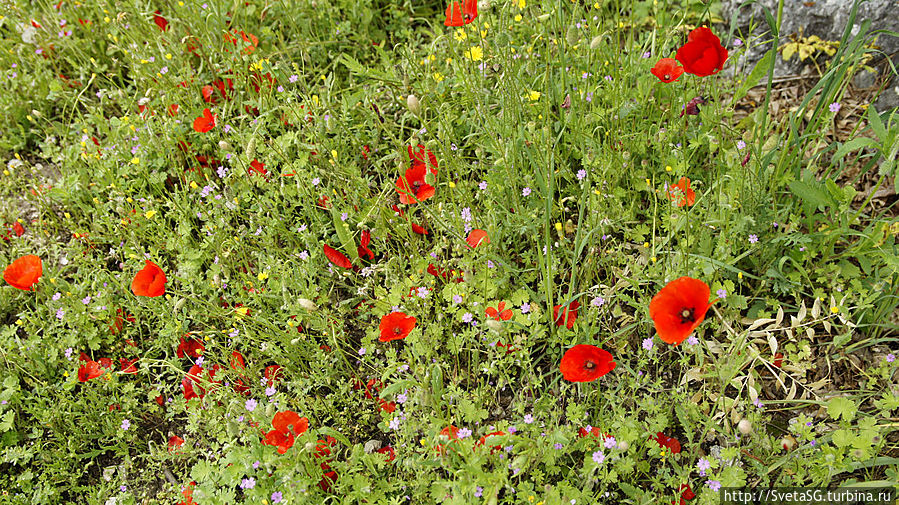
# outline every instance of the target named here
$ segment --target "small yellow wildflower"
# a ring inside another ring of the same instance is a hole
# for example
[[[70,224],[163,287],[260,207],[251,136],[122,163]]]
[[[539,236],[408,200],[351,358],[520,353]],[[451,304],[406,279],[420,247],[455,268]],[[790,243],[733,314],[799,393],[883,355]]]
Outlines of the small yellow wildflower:
[[[532,101],[536,101],[540,99],[541,93],[537,91],[530,91],[528,95],[528,98]]]
[[[444,79],[444,76],[440,73],[438,72],[433,74],[434,80],[439,83],[440,81],[441,83]]]
[[[831,307],[831,309],[830,309],[833,314],[836,314],[840,312],[840,311],[839,307],[833,306],[835,307]]]
[[[526,8],[526,0],[518,0],[518,8],[523,10],[524,9]]]
[[[458,41],[462,41],[466,39],[467,35],[464,29],[465,28],[458,28],[454,34],[454,38]]]
[[[144,214],[147,219],[152,219],[157,213],[157,211],[155,210],[152,210],[148,211]]]
[[[473,46],[470,50],[466,52],[466,56],[473,61],[481,61],[483,58],[483,49],[479,46]]]
[[[668,164],[665,168],[666,172],[670,172],[674,169],[669,165]]]
[[[258,274],[257,279],[258,277],[259,281],[265,281],[269,276],[270,275],[266,272],[261,272],[263,273]]]

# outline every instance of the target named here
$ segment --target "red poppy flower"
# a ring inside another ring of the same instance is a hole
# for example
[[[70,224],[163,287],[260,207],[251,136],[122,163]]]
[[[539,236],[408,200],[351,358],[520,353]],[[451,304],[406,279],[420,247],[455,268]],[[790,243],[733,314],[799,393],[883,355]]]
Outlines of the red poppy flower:
[[[710,290],[709,286],[700,280],[687,277],[682,277],[670,282],[653,297],[649,305],[649,314],[661,339],[667,343],[677,345],[687,338],[703,321],[707,311],[713,302],[709,304]]]
[[[135,364],[138,360],[137,358],[130,359],[124,358],[120,358],[120,365],[122,373],[131,374],[137,374],[138,370]]]
[[[214,377],[220,367],[216,364],[210,370],[205,370],[199,365],[193,365],[185,377],[182,381],[183,394],[186,401],[195,398],[204,398],[209,389],[200,384],[204,371],[208,373],[208,381],[215,384]]]
[[[357,249],[358,256],[361,258],[367,257],[371,260],[375,259],[374,258],[374,253],[367,247],[370,243],[371,238],[371,234],[370,230],[363,230],[361,234],[360,245]]]
[[[264,168],[266,165],[262,163],[255,159],[250,164],[248,171],[251,174],[258,174],[264,176],[268,175],[268,171]]]
[[[616,366],[611,353],[593,345],[580,344],[573,347],[565,352],[560,363],[560,370],[566,380],[573,382],[591,382],[611,372]]]
[[[485,435],[481,437],[475,445],[478,446],[482,446],[486,444],[489,438],[494,437],[500,437],[506,435],[506,433],[502,431],[496,431]],[[498,445],[491,445],[491,453],[502,450],[502,444]],[[496,441],[491,441],[492,444]]]
[[[282,368],[278,365],[268,365],[264,370],[263,376],[267,381],[267,386],[274,387],[282,378]]]
[[[694,97],[691,101],[686,104],[680,114],[680,118],[686,115],[690,116],[693,115],[699,115],[700,111],[699,106],[707,103],[707,99],[704,96]]]
[[[781,368],[783,364],[783,360],[784,356],[782,353],[778,352],[773,357],[772,363],[775,367]]]
[[[670,83],[676,81],[684,72],[684,68],[678,65],[676,60],[672,58],[661,58],[651,70],[651,73],[660,79],[663,83]]]
[[[400,202],[404,204],[411,204],[420,202],[428,199],[435,195],[436,189],[425,182],[425,177],[427,171],[424,164],[416,164],[405,171],[405,175],[399,178],[396,183],[396,187],[400,197]]]
[[[477,16],[477,0],[462,0],[461,3],[458,1],[453,1],[447,8],[445,13],[446,17],[445,24],[447,26],[459,27],[471,23]]]
[[[202,115],[194,120],[193,125],[193,129],[198,132],[203,133],[208,132],[216,126],[217,122],[217,115],[214,115],[209,108],[205,108]]]
[[[347,269],[352,268],[352,264],[347,256],[326,244],[322,247],[324,248],[324,252],[328,260],[334,265],[338,267]]]
[[[584,428],[579,428],[578,433],[579,437],[582,438],[589,436],[594,436],[592,437],[598,438],[603,435],[599,427],[593,426],[589,432]]]
[[[380,454],[385,454],[387,463],[394,461],[395,457],[395,452],[392,446],[388,445],[377,450],[376,452]]]
[[[104,371],[101,367],[100,364],[92,360],[87,360],[79,367],[78,374],[78,378],[79,382],[85,382],[94,378],[98,377],[104,373]]]
[[[656,441],[661,447],[666,448],[670,450],[672,454],[676,454],[681,452],[681,447],[680,442],[676,439],[665,435],[661,432],[658,432],[656,436],[649,439]]]
[[[168,109],[168,114],[172,117],[176,116],[179,110],[179,105],[177,104],[171,104]]]
[[[267,433],[262,443],[265,445],[277,446],[279,454],[284,454],[287,450],[293,446],[295,437],[300,435],[306,432],[308,428],[308,419],[304,417],[300,417],[294,412],[289,410],[275,414],[272,423],[273,429]]]
[[[418,144],[416,150],[411,146],[407,146],[408,153],[413,165],[413,167],[420,164],[423,165],[427,163],[429,170],[433,175],[437,175],[437,171],[438,165],[436,157],[430,150],[427,150],[425,146]]]
[[[413,223],[411,223],[411,228],[414,233],[421,235],[428,235],[429,233],[427,229],[417,224]]]
[[[479,229],[473,229],[469,234],[466,240],[467,244],[472,248],[476,248],[482,243],[490,244],[489,236],[485,230]]]
[[[318,485],[323,492],[329,492],[333,483],[338,479],[338,475],[334,470],[324,473],[324,474]]]
[[[183,445],[184,439],[176,435],[171,435],[168,440],[168,449],[170,452],[174,452]]]
[[[669,191],[669,199],[679,207],[681,207],[685,205],[690,206],[694,205],[696,197],[695,192],[690,186],[690,179],[686,177],[682,177],[677,184],[670,186]]]
[[[230,363],[231,368],[235,370],[241,369],[242,370],[246,368],[244,356],[238,351],[233,351]]]
[[[27,255],[19,258],[5,268],[3,275],[4,280],[12,286],[20,290],[31,291],[33,286],[37,283],[42,274],[42,261],[39,256],[31,255]]]
[[[113,324],[109,327],[111,333],[115,335],[122,331],[125,321],[132,323],[137,322],[134,316],[130,314],[126,314],[122,308],[118,308],[116,314]]]
[[[417,321],[415,317],[409,316],[402,312],[393,312],[382,317],[379,327],[380,332],[380,336],[379,340],[383,342],[402,339],[406,338],[415,327]]]
[[[679,488],[680,493],[681,491],[680,505],[686,505],[686,502],[692,500],[696,497],[695,493],[692,490],[689,484],[682,484]]]
[[[380,411],[385,411],[383,412],[391,413],[395,412],[397,405],[393,402],[386,401],[380,398],[378,398],[379,407]]]
[[[570,303],[566,309],[560,314],[563,305],[555,305],[553,316],[555,324],[558,326],[566,325],[567,329],[572,329],[577,318],[579,306],[579,302],[575,301]],[[567,311],[567,318],[565,314]]]
[[[487,317],[492,318],[498,321],[506,321],[512,318],[513,313],[511,309],[505,309],[505,302],[500,302],[496,308],[488,307],[485,312]]]
[[[179,342],[176,352],[177,358],[183,358],[187,356],[195,359],[200,357],[205,349],[204,344],[199,340],[190,338],[186,339],[182,337]]]
[[[160,11],[156,10],[154,13],[154,17],[153,19],[154,23],[158,26],[161,31],[166,31],[168,23],[168,21],[162,16]]]
[[[131,287],[133,293],[138,296],[155,297],[162,296],[165,292],[165,284],[168,280],[160,267],[151,261],[145,260],[145,267],[136,274],[132,282]]]
[[[706,76],[719,73],[728,57],[728,51],[721,45],[720,40],[708,27],[697,27],[688,36],[687,43],[677,51],[676,58],[684,67],[685,72],[699,76]]]
[[[113,361],[109,358],[104,358],[99,358],[97,361],[101,367],[107,370],[112,370],[113,366]]]

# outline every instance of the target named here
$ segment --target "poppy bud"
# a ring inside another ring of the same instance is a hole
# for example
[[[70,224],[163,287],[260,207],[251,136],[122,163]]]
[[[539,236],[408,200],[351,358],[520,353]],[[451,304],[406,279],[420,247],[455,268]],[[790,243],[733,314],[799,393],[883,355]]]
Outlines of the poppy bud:
[[[31,115],[38,118],[42,117],[41,111],[33,110],[31,112]]]
[[[420,102],[418,98],[414,95],[410,94],[407,98],[407,107],[413,114],[417,116],[420,114],[421,108]]]
[[[274,413],[275,407],[273,403],[269,403],[266,408],[265,415],[267,417],[272,417]]]
[[[312,301],[304,298],[297,299],[297,301],[301,307],[309,311],[316,311],[318,308],[316,304]]]
[[[796,440],[792,435],[787,435],[782,438],[781,444],[782,448],[786,451],[792,451],[796,444]]]
[[[504,31],[498,33],[495,40],[497,47],[504,48],[508,46],[510,41],[509,35]]]
[[[312,442],[307,442],[304,446],[304,451],[309,452],[313,451],[315,448],[315,446],[316,444]]]
[[[495,332],[500,332],[502,328],[502,323],[493,319],[488,319],[485,324],[491,330]]]
[[[595,50],[600,44],[602,40],[602,36],[598,35],[591,40],[590,47],[591,50]]]
[[[617,446],[620,450],[625,451],[629,448],[629,444],[626,440],[622,440],[617,442]]]
[[[566,32],[566,42],[572,46],[577,44],[579,39],[579,34],[577,28],[571,25]]]
[[[249,159],[255,159],[256,139],[254,135],[249,141],[246,148],[246,157]]]
[[[180,298],[176,303],[174,307],[174,311],[179,311],[185,304],[186,303],[186,299],[184,298]]]
[[[752,425],[750,421],[746,419],[742,419],[738,424],[738,430],[741,434],[748,435],[752,430]]]
[[[228,151],[232,150],[232,146],[227,142],[223,140],[220,140],[218,144],[220,149]]]

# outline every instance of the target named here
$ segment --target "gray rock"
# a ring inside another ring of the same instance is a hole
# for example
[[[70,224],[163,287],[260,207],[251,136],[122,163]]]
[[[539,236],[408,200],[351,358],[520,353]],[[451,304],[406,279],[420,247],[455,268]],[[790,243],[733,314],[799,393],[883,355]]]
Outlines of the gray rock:
[[[790,41],[790,35],[802,33],[805,37],[816,35],[826,41],[840,41],[847,24],[853,4],[852,0],[785,0],[781,30],[781,45]],[[759,0],[750,6],[740,8],[743,0],[722,0],[722,18],[729,21],[736,14],[736,22],[733,28],[737,37],[749,35],[752,27],[752,37],[744,47],[741,61],[745,62],[745,68],[751,68],[765,53],[770,47],[770,43],[764,44],[759,43],[770,38],[762,6],[767,7],[775,19],[778,0]],[[869,32],[877,30],[887,30],[899,32],[899,0],[867,0],[860,4],[852,33],[857,33],[863,20],[872,20]],[[893,64],[899,67],[899,37],[880,34],[876,40],[883,54],[878,54],[872,62],[881,72],[889,72],[887,57],[892,58]],[[807,74],[814,69],[814,62],[811,57],[802,62],[797,55],[785,62],[779,52],[775,64],[775,78]],[[875,105],[877,109],[895,107],[899,101],[899,96],[893,88],[899,84],[899,80],[893,76],[892,83],[888,85]],[[860,87],[869,87],[876,83],[876,76],[863,73],[856,77],[855,84]],[[822,67],[830,57],[818,52],[818,62]]]

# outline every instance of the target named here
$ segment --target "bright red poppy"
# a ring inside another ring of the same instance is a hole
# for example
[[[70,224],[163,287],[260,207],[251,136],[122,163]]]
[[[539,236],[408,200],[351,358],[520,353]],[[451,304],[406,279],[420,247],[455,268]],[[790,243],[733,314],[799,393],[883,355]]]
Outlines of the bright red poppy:
[[[376,452],[381,454],[385,454],[387,463],[394,461],[395,457],[395,452],[392,446],[388,445],[377,450]]]
[[[265,164],[262,163],[255,159],[251,163],[247,171],[251,174],[256,174],[266,176],[269,172],[264,168]]]
[[[352,268],[352,264],[347,256],[326,244],[323,247],[325,255],[330,262],[334,265],[338,267],[347,269]]]
[[[409,316],[402,312],[393,312],[382,317],[379,327],[380,332],[380,336],[379,340],[383,342],[402,339],[406,338],[415,327],[417,321],[415,317]]]
[[[704,320],[707,311],[714,301],[709,303],[710,287],[702,281],[685,276],[670,282],[653,297],[649,305],[649,315],[653,319],[656,330],[660,338],[667,343],[677,345],[687,338]]]
[[[690,206],[694,205],[696,197],[695,192],[690,185],[690,179],[686,177],[682,177],[678,183],[669,187],[669,198],[673,203],[679,207],[681,207],[685,205]]]
[[[295,437],[300,435],[306,432],[308,428],[308,419],[300,416],[294,412],[289,410],[282,412],[278,412],[274,417],[272,421],[272,425],[274,429],[268,432],[262,442],[265,445],[277,446],[279,454],[284,454],[287,450],[293,446]]]
[[[429,233],[427,229],[420,225],[413,223],[411,223],[411,228],[414,233],[421,235],[429,235]]]
[[[396,183],[396,189],[399,194],[400,202],[404,204],[412,204],[424,201],[434,196],[436,189],[425,182],[425,178],[427,171],[424,163],[414,165],[405,171],[405,175],[399,178]]]
[[[358,257],[363,258],[368,257],[369,260],[373,260],[374,256],[373,252],[368,248],[371,238],[371,234],[370,230],[364,230],[361,232],[360,245],[357,249]]]
[[[230,361],[230,365],[233,370],[241,369],[242,370],[246,368],[244,356],[238,351],[233,351],[232,356]]]
[[[120,358],[120,367],[122,372],[128,374],[137,374],[138,370],[135,364],[138,360],[137,358],[130,359],[126,358]]]
[[[165,292],[165,284],[168,280],[161,268],[150,260],[145,260],[145,267],[136,274],[132,282],[131,287],[133,293],[138,296],[153,297],[162,296]]]
[[[463,26],[472,22],[477,16],[477,0],[463,0],[461,1],[453,1],[447,8],[445,14],[446,16],[445,25],[456,27]]]
[[[407,146],[408,153],[413,166],[427,164],[430,171],[433,175],[437,175],[438,162],[435,155],[423,145],[418,144],[416,149],[411,146]]]
[[[205,350],[205,347],[201,340],[197,339],[181,337],[176,352],[177,358],[183,358],[187,356],[195,359],[200,357]]]
[[[472,248],[476,248],[482,243],[490,244],[489,234],[485,230],[479,229],[473,229],[469,234],[466,240],[467,244]]]
[[[158,26],[161,31],[166,31],[168,23],[168,21],[162,16],[160,11],[156,10],[154,13],[153,22]]]
[[[183,445],[184,439],[176,435],[171,435],[168,440],[168,449],[170,452],[174,452]]]
[[[506,435],[506,433],[502,431],[496,431],[485,435],[481,437],[475,445],[476,446],[482,446],[488,443],[488,439],[491,439],[490,443],[496,443],[496,440],[490,437],[501,437]],[[491,445],[491,453],[498,452],[496,451],[502,450],[502,445],[500,444],[498,445]]]
[[[720,40],[708,27],[697,27],[688,36],[687,43],[677,51],[676,58],[684,67],[685,72],[699,76],[708,76],[718,73],[722,68],[728,57],[728,51],[721,45]]]
[[[662,432],[658,432],[655,437],[650,437],[650,439],[656,441],[661,447],[666,448],[670,450],[672,454],[676,454],[681,452],[681,445],[679,441],[675,438],[666,436]]]
[[[663,83],[670,83],[676,81],[684,72],[684,67],[678,65],[676,60],[672,58],[661,58],[651,70],[651,73],[660,79]]]
[[[19,258],[5,268],[3,275],[4,280],[12,286],[20,290],[31,291],[33,286],[37,283],[42,274],[42,261],[39,256],[31,255],[27,255]]]
[[[505,302],[500,302],[496,308],[488,307],[485,312],[487,317],[492,318],[498,321],[506,321],[510,319],[513,315],[512,309],[505,309]]]
[[[109,326],[110,332],[115,335],[122,331],[125,322],[133,323],[136,322],[136,318],[131,314],[126,314],[122,308],[117,309],[115,318],[112,325]]]
[[[266,385],[269,387],[274,387],[283,377],[282,368],[278,365],[269,365],[264,369],[263,376],[266,380]]]
[[[555,305],[553,315],[554,321],[557,326],[565,325],[568,329],[572,329],[578,316],[579,302],[575,301],[569,304],[563,311],[562,309],[563,305]]]
[[[188,373],[182,381],[183,395],[186,401],[195,398],[204,398],[208,390],[201,382],[204,372],[208,372],[208,376],[207,380],[212,383],[216,383],[214,376],[221,367],[216,364],[210,370],[205,370],[199,365],[194,364],[190,369]]]
[[[689,484],[682,484],[679,488],[680,493],[681,491],[680,505],[686,505],[686,502],[692,500],[696,497],[695,493],[692,490]]]
[[[198,132],[203,133],[210,131],[217,125],[217,114],[213,114],[209,108],[205,108],[202,115],[194,120],[193,125],[193,129]]]
[[[100,376],[104,373],[104,371],[98,362],[91,360],[85,360],[79,368],[78,373],[78,378],[79,382],[85,382]]]
[[[616,366],[611,353],[593,345],[581,344],[573,347],[565,352],[560,363],[560,369],[564,379],[573,382],[591,382],[611,372]]]

